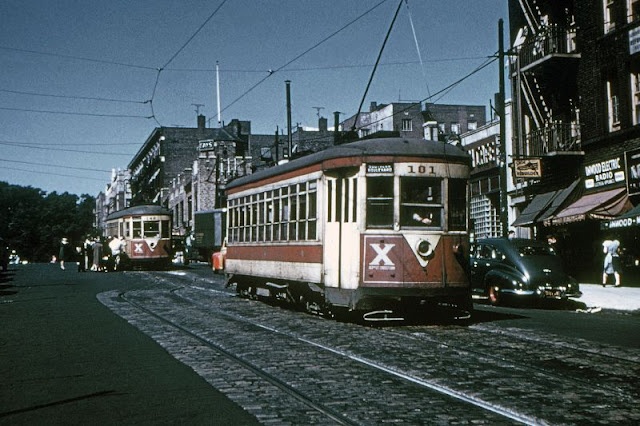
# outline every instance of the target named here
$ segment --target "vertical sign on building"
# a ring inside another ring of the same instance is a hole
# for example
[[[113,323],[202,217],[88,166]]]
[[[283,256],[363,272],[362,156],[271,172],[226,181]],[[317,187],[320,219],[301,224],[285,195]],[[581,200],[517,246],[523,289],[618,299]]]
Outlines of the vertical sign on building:
[[[636,27],[638,28],[631,29],[628,34],[629,34],[629,49],[630,55],[634,55],[636,53],[640,52],[640,27]]]
[[[627,180],[627,187],[628,195],[633,195],[640,194],[640,149],[634,149],[636,150],[629,151],[625,153],[626,162]]]

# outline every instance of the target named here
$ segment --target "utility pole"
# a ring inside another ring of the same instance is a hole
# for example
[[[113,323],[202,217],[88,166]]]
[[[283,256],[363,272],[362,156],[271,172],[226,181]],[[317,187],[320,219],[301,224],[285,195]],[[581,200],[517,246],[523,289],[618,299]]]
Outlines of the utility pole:
[[[507,158],[506,124],[505,101],[505,77],[504,72],[505,60],[503,27],[504,23],[501,18],[499,21],[499,50],[498,54],[499,70],[499,90],[497,102],[497,108],[500,119],[499,125],[500,151],[499,163],[500,169],[500,216],[502,236],[506,237],[509,231],[508,214],[508,204],[507,193],[508,189],[507,180]]]
[[[287,116],[288,143],[287,145],[288,151],[287,157],[290,159],[292,156],[292,134],[291,111],[291,97],[290,86],[291,80],[285,80],[286,88],[286,94]]]

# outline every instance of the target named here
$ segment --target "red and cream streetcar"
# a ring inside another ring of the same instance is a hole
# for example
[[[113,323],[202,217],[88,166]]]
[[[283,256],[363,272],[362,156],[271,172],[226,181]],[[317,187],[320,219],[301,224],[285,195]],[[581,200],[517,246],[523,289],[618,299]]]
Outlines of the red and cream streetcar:
[[[340,310],[358,312],[367,320],[397,319],[435,305],[453,306],[469,314],[472,308],[468,277],[467,186],[471,160],[464,151],[448,143],[407,138],[382,138],[358,141],[338,146],[234,180],[227,185],[227,246],[225,270],[228,285],[235,285],[238,293],[248,296],[262,295],[281,298],[317,313],[335,313]]]

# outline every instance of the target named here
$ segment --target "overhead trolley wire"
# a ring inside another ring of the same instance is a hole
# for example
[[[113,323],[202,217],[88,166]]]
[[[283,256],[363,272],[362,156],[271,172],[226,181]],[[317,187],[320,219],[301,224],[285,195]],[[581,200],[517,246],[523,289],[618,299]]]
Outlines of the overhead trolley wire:
[[[65,174],[59,173],[49,172],[37,171],[25,169],[10,167],[2,167],[6,170],[11,170],[20,171],[39,174],[52,175],[56,176],[69,177],[86,180],[92,180],[97,181],[104,182],[104,179],[97,178]]]
[[[16,94],[27,95],[45,97],[62,98],[67,99],[90,100],[109,102],[130,103],[145,104],[150,101],[143,101],[129,100],[108,98],[96,97],[75,96],[67,95],[62,95],[41,93],[25,91],[21,91],[4,89],[0,89],[0,92]]]
[[[268,74],[248,89],[238,97],[222,109],[222,113],[251,92],[274,74],[281,71],[289,65],[327,41],[370,13],[377,8],[389,0],[383,0],[378,3],[357,17],[312,46],[281,66],[274,70],[267,70]]]
[[[31,162],[15,160],[1,159],[0,157],[0,162],[18,163],[22,164],[37,165],[51,167],[68,169],[88,171],[111,173],[112,171],[110,170],[91,168],[76,167],[65,165],[56,165],[47,163]]]
[[[0,141],[0,145],[11,146],[23,148],[35,149],[44,150],[49,150],[66,152],[83,153],[97,155],[102,155],[125,156],[130,157],[135,154],[122,153],[106,152],[95,151],[75,150],[52,147],[49,148],[36,146],[25,146],[18,144],[10,142]]]

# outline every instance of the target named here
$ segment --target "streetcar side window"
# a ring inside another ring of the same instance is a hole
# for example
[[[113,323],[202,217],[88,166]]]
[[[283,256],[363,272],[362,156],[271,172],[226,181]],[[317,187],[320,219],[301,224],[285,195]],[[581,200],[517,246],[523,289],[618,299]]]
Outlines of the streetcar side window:
[[[393,177],[369,177],[367,180],[367,205],[366,222],[368,227],[377,228],[393,228],[393,201],[394,197],[393,182]]]
[[[400,202],[400,223],[402,227],[428,227],[441,228],[443,212],[442,187],[443,181],[439,178],[407,177],[402,177],[400,181],[400,189],[401,193]]]
[[[465,231],[467,228],[467,193],[466,180],[462,179],[449,179],[448,184],[448,226],[450,231]]]
[[[169,220],[162,220],[161,223],[161,238],[169,238],[170,236],[170,231]]]
[[[135,220],[134,218],[133,223],[133,238],[141,238],[142,234],[141,220],[139,219]]]
[[[144,236],[145,238],[154,237],[158,236],[160,232],[160,222],[158,221],[144,221]]]

